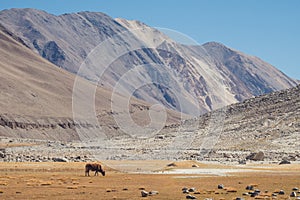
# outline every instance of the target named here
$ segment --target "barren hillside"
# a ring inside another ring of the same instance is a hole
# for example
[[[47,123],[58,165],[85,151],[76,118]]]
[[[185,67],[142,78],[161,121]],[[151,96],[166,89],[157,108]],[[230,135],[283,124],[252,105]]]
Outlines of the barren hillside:
[[[116,104],[112,113],[112,92],[106,89],[99,87],[64,70],[59,68],[33,52],[18,41],[18,37],[1,27],[0,34],[0,104],[0,135],[27,138],[59,139],[64,140],[80,139],[75,129],[80,128],[86,129],[90,128],[97,132],[101,132],[110,136],[123,133],[118,129],[114,120],[114,115],[121,114],[130,109],[130,114],[135,122],[143,126],[149,123],[149,117],[148,115],[150,104],[131,98],[129,106]],[[174,122],[180,120],[180,115],[172,111],[167,111],[169,116],[167,122]],[[87,104],[91,103],[95,105],[96,113],[86,111]],[[114,93],[114,98],[127,101],[125,97]],[[86,95],[90,93],[95,94],[95,99],[88,99]],[[79,102],[74,114],[74,98]],[[76,78],[76,84],[81,86],[74,91],[74,82]],[[95,117],[100,120],[98,125],[97,122],[89,119]]]

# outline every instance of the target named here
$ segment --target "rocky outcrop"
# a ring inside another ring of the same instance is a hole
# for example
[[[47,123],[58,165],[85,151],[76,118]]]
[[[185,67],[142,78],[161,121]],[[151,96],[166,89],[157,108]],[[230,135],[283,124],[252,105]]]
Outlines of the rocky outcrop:
[[[48,139],[66,141],[80,140],[80,136],[78,136],[76,129],[96,130],[99,129],[99,125],[89,123],[87,120],[77,121],[75,122],[72,118],[47,117],[43,117],[23,116],[8,114],[0,114],[0,130],[2,130],[0,136],[18,137],[22,138],[43,139]]]
[[[255,153],[251,153],[248,157],[247,155],[246,159],[256,161],[263,161],[264,159],[264,153],[260,151],[261,152]]]
[[[75,129],[75,127],[80,128],[96,128],[96,126],[92,124],[90,124],[86,122],[75,122],[73,119],[69,118],[64,118],[44,117],[38,118],[31,116],[20,116],[16,115],[0,114],[0,126],[5,127],[7,127],[13,129],[36,129],[49,128],[56,129],[54,128],[71,129]]]
[[[65,54],[63,50],[59,47],[55,41],[50,41],[45,44],[43,49],[41,53],[43,58],[45,58],[54,64],[60,67],[63,67],[64,62],[66,58],[65,59]]]

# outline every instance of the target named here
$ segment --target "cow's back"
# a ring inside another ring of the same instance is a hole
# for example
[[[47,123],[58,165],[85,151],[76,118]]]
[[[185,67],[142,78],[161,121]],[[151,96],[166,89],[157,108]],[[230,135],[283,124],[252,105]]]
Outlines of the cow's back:
[[[85,167],[87,171],[88,170],[97,171],[101,171],[101,169],[102,169],[100,164],[96,163],[87,163]]]

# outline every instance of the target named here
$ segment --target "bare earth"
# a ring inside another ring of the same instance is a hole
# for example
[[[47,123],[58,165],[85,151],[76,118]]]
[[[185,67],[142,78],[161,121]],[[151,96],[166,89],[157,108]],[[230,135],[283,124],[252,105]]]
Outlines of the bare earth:
[[[105,177],[101,176],[84,177],[84,170],[85,163],[31,163],[25,162],[21,163],[3,162],[0,165],[0,199],[186,199],[186,195],[180,190],[184,187],[195,187],[200,194],[189,193],[200,199],[210,198],[213,199],[234,199],[237,197],[242,197],[246,199],[254,199],[254,197],[245,196],[241,195],[246,192],[245,187],[252,184],[256,186],[267,199],[271,199],[270,197],[272,193],[281,189],[285,191],[285,195],[278,195],[276,199],[288,199],[293,187],[300,187],[300,164],[285,165],[257,164],[249,164],[241,166],[196,163],[192,161],[175,162],[176,166],[168,167],[159,170],[155,167],[171,163],[167,161],[146,161],[144,166],[141,161],[106,161],[103,163],[107,174]],[[143,188],[147,191],[157,191],[160,193],[153,196],[141,197],[141,189]],[[132,173],[117,171],[107,166],[123,166],[127,166],[126,171],[137,171]],[[218,184],[224,184],[225,189],[217,189]],[[194,168],[190,167],[195,163],[200,167]],[[230,190],[236,190],[236,192],[230,192]]]

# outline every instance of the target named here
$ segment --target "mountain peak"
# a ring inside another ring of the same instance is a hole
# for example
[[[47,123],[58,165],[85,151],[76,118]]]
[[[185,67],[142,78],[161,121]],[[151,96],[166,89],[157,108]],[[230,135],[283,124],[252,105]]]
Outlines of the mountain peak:
[[[149,27],[149,26],[142,22],[137,20],[129,20],[122,18],[115,18],[116,21],[120,23],[125,24],[129,27],[129,26],[133,26],[140,27],[145,26]]]
[[[209,41],[211,42],[207,42],[202,45],[203,46],[221,46],[225,47],[225,45],[219,42],[213,41]]]
[[[213,42],[207,42],[202,45],[201,46],[205,48],[209,48],[220,49],[225,49],[232,50],[232,49],[219,42],[211,41]]]

